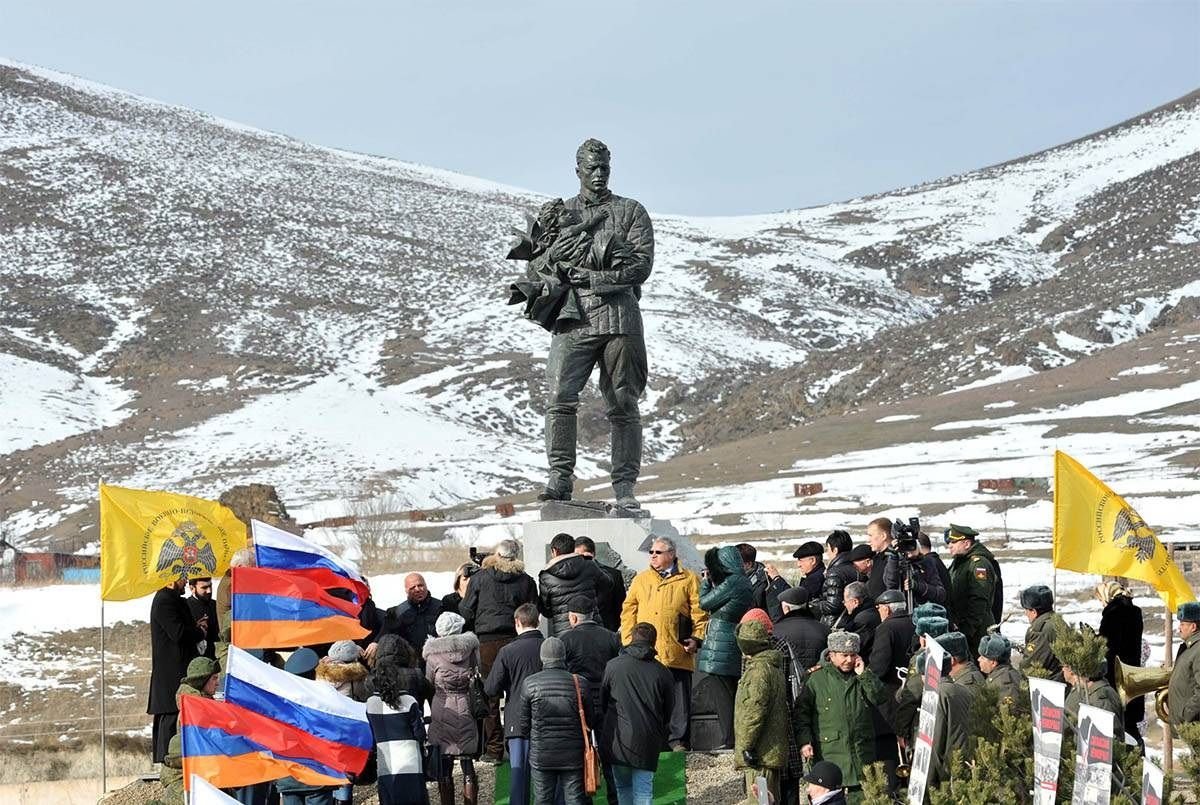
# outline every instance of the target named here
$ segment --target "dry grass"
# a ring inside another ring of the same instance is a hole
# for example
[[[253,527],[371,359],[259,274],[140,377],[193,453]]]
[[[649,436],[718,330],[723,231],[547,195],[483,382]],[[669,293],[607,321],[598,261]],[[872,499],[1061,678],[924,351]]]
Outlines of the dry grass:
[[[42,740],[33,745],[9,743],[2,746],[4,761],[0,775],[0,782],[5,784],[92,778],[101,776],[101,758],[98,732],[85,736],[84,740],[71,740],[61,745],[51,740]],[[149,739],[134,739],[119,735],[109,737],[107,752],[107,776],[112,777],[129,777],[147,772],[151,767]]]

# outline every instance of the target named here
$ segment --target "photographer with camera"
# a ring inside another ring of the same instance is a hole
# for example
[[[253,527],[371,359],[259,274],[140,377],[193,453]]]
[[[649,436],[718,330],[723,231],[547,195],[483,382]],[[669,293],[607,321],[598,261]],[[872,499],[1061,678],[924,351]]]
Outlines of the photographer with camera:
[[[887,590],[898,590],[904,593],[909,610],[920,604],[929,602],[945,604],[947,593],[936,565],[938,561],[934,556],[922,554],[919,543],[920,521],[914,517],[905,522],[899,519],[892,521],[886,518],[875,519],[868,527],[868,535],[873,547],[880,544],[886,546],[877,553],[870,578],[877,579],[881,592]]]

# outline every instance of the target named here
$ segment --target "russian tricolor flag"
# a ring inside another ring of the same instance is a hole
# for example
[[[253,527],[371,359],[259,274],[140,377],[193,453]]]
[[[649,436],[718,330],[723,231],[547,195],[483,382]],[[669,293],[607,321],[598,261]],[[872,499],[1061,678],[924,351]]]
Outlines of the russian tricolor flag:
[[[330,594],[320,584],[294,572],[253,567],[235,567],[232,571],[232,643],[243,648],[285,648],[335,642],[342,639],[359,640],[371,634],[358,621],[360,606]]]
[[[359,772],[363,768],[373,743],[372,731],[366,713],[366,706],[340,694],[328,684],[295,676],[261,661],[235,646],[229,646],[225,683],[225,701],[259,717],[277,722],[276,731],[305,746],[303,757],[343,772]]]
[[[238,787],[291,776],[302,783],[317,786],[337,786],[348,782],[344,774],[326,763],[311,759],[311,736],[235,704],[194,695],[180,696],[180,722],[184,783],[189,788],[194,774],[219,787]]]
[[[291,571],[311,580],[326,589],[341,588],[349,590],[354,594],[360,607],[369,595],[366,583],[354,565],[325,549],[291,533],[257,520],[252,520],[251,524],[257,567]]]

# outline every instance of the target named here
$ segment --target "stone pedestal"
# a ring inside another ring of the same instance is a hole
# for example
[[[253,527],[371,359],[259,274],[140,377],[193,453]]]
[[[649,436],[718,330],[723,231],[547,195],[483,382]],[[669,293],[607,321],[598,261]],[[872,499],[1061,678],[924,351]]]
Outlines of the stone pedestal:
[[[522,541],[526,571],[536,578],[539,570],[545,567],[550,557],[550,542],[558,533],[569,533],[572,537],[587,536],[597,543],[597,557],[606,564],[615,565],[610,552],[619,557],[624,567],[636,573],[648,568],[649,539],[653,536],[668,536],[677,544],[677,555],[682,566],[699,574],[703,567],[703,558],[688,538],[682,537],[669,521],[654,519],[644,510],[629,511],[611,508],[601,503],[573,502],[549,502],[542,507],[542,520],[524,524]]]

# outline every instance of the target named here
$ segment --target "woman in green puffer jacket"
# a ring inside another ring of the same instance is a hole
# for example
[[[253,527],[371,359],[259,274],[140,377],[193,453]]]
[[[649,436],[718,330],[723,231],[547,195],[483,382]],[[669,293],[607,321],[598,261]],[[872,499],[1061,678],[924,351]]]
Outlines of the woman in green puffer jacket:
[[[736,627],[751,604],[751,586],[743,570],[741,555],[734,545],[709,549],[705,555],[706,574],[700,589],[700,607],[709,613],[709,620],[697,661],[697,670],[703,673],[737,678],[741,675],[742,655],[736,640]]]

